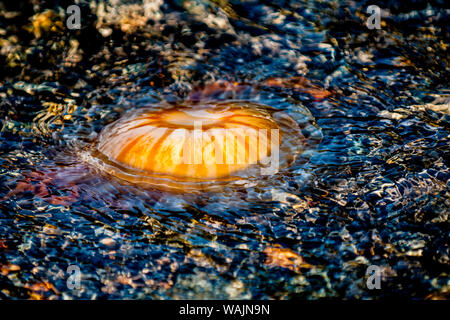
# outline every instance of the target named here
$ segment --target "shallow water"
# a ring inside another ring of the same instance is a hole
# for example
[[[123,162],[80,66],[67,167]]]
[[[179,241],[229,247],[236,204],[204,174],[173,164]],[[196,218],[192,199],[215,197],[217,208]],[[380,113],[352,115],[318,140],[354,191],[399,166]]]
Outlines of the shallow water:
[[[65,30],[60,9],[64,2],[34,6],[0,2],[0,122],[0,298],[64,299],[123,298],[203,299],[380,298],[406,296],[422,299],[448,298],[450,288],[449,269],[449,134],[448,11],[441,2],[414,2],[405,10],[395,2],[377,4],[391,13],[382,17],[381,30],[369,30],[365,25],[367,3],[303,1],[169,1],[146,12],[124,0],[116,10],[82,3],[82,30]],[[297,113],[310,143],[292,165],[278,173],[215,192],[175,194],[114,179],[92,164],[90,152],[103,128],[131,110],[162,103],[176,103],[208,97],[217,101],[237,99],[258,102],[289,113]],[[382,275],[381,291],[367,289],[365,272],[370,265],[380,266]],[[29,17],[53,8],[55,15],[48,16],[55,28],[47,30],[44,24],[29,24]],[[78,266],[81,273],[80,288],[70,289],[68,266]],[[226,80],[229,87],[214,84]]]

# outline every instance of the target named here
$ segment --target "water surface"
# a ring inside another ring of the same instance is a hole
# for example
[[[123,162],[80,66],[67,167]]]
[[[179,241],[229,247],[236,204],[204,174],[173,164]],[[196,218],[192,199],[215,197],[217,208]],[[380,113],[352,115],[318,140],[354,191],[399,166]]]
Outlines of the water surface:
[[[365,24],[369,2],[333,1],[159,1],[145,11],[140,1],[120,1],[115,10],[97,1],[81,1],[82,27],[79,31],[65,29],[65,1],[50,1],[37,5],[0,2],[0,298],[51,299],[214,299],[363,298],[412,297],[421,299],[449,298],[449,133],[448,12],[443,1],[416,1],[404,9],[399,2],[377,1],[389,14],[382,17],[381,29],[369,30]],[[221,193],[177,194],[114,180],[85,159],[102,129],[131,110],[159,103],[179,103],[191,99],[203,99],[205,95],[218,101],[241,99],[262,103],[282,111],[299,112],[308,124],[311,143],[291,167],[242,187],[224,188]],[[368,290],[365,274],[370,265],[382,268],[382,290]],[[81,268],[81,289],[73,290],[67,286],[69,265]],[[229,89],[213,84],[227,81]],[[238,91],[232,84],[246,84]],[[46,28],[47,19],[54,28]]]

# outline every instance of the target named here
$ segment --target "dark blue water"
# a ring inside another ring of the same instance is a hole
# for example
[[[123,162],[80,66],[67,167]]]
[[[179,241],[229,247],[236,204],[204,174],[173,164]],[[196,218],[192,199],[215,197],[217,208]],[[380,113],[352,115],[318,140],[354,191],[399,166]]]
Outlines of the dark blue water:
[[[448,298],[449,292],[449,99],[449,11],[441,1],[413,1],[406,8],[399,2],[376,2],[383,10],[381,29],[366,28],[368,2],[270,1],[199,1],[159,1],[148,7],[137,1],[120,1],[116,8],[81,1],[81,30],[66,29],[64,11],[69,1],[47,1],[40,4],[0,2],[0,298],[51,299],[287,299],[412,297],[422,299]],[[162,102],[177,103],[204,94],[215,100],[243,99],[262,103],[284,111],[301,113],[308,122],[308,148],[289,168],[241,187],[225,187],[221,192],[173,193],[126,183],[105,174],[89,158],[101,129],[130,110]],[[380,290],[368,289],[366,271],[371,264],[380,268],[382,281]],[[219,81],[235,82],[247,90],[207,90]],[[81,274],[79,286],[72,290],[68,266],[77,266]]]

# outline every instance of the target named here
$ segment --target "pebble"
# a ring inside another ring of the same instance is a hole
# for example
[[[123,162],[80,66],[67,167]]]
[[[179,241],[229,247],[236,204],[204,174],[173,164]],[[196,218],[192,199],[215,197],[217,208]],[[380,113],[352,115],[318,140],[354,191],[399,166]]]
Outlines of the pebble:
[[[116,243],[114,239],[110,238],[104,238],[100,241],[101,243],[102,244],[108,246],[112,246],[116,244],[114,243]]]

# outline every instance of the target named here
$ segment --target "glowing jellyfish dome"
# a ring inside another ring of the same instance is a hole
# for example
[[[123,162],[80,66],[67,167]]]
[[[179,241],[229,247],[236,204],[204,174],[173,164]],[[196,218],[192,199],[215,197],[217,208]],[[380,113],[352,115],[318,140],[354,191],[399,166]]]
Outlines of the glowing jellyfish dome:
[[[117,177],[133,183],[141,183],[166,189],[185,190],[207,190],[247,178],[275,174],[282,168],[290,164],[297,154],[301,153],[304,139],[299,126],[287,113],[260,104],[244,101],[230,101],[226,102],[190,103],[176,105],[162,104],[136,110],[105,127],[99,137],[97,148],[98,155],[103,161],[108,172]]]

